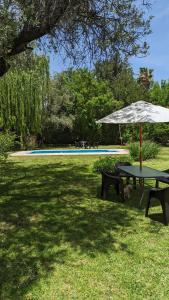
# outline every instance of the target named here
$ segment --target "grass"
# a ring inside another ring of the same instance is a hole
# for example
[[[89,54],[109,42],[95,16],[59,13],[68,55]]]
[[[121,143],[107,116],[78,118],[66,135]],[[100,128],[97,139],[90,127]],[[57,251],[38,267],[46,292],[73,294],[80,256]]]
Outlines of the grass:
[[[160,219],[144,218],[144,209],[139,208],[138,191],[133,193],[132,199],[124,204],[119,202],[112,189],[110,197],[106,202],[99,197],[101,178],[92,172],[92,166],[97,157],[86,157],[45,157],[19,158],[11,159],[6,167],[1,168],[0,197],[0,300],[34,299],[43,300],[64,300],[85,299],[89,300],[120,299],[168,299],[169,289],[169,266],[168,262],[169,244],[169,227],[164,226]],[[158,158],[145,164],[161,170],[166,169],[169,164],[169,148],[163,148]],[[155,213],[161,212],[160,206],[155,206],[150,211]]]

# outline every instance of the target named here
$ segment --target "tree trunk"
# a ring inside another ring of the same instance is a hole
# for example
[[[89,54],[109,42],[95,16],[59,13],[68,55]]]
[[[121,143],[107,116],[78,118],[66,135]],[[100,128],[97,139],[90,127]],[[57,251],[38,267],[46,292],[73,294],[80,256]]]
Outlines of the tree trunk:
[[[69,5],[69,0],[65,0],[64,2],[63,0],[63,5],[57,9],[57,14],[53,13],[53,14],[50,19],[46,17],[46,19],[41,20],[41,22],[38,26],[36,25],[29,26],[25,25],[22,30],[18,35],[18,37],[14,39],[13,44],[6,58],[2,57],[0,57],[0,77],[1,77],[9,70],[10,66],[11,65],[7,62],[8,58],[9,58],[23,52],[28,49],[28,44],[33,41],[38,39],[48,34],[50,34],[51,30],[56,27],[60,20],[64,15]]]

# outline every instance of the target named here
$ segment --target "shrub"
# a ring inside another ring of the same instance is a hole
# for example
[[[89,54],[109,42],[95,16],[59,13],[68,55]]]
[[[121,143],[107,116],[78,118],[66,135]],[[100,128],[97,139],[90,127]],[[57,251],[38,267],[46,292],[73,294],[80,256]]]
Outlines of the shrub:
[[[25,149],[27,150],[31,150],[37,148],[37,137],[33,135],[30,135],[26,137],[24,141]]]
[[[0,133],[0,160],[2,161],[6,161],[7,157],[8,159],[8,154],[11,149],[13,148],[14,144],[15,135],[7,132],[5,133]]]
[[[110,156],[102,158],[99,158],[99,160],[97,160],[94,164],[93,168],[95,172],[101,173],[102,171],[109,172],[114,172],[114,168],[115,164],[116,163],[120,161],[120,162],[124,162],[128,161],[131,162],[131,158],[130,157],[126,155],[127,156],[110,157]]]
[[[156,157],[158,154],[160,149],[158,145],[156,143],[149,141],[144,141],[142,145],[142,159],[145,160],[156,158]],[[134,142],[136,143],[131,143],[129,146],[129,150],[131,158],[136,161],[139,161],[140,151],[140,149],[139,142]]]
[[[14,144],[12,148],[12,150],[17,151],[21,150],[22,148],[21,142],[17,140],[16,141],[15,139]]]
[[[146,130],[147,130],[149,135],[150,138],[151,136],[151,139],[158,143],[162,144],[163,145],[167,145],[169,142],[169,124],[165,123],[161,124],[151,124],[151,125],[149,124],[148,130],[147,129],[147,127]]]

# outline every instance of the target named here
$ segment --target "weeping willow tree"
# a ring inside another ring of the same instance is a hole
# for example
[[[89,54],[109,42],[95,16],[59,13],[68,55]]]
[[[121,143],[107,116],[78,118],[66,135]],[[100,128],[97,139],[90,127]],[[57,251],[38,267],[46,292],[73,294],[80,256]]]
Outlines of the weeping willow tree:
[[[2,78],[0,80],[0,126],[5,130],[14,131],[19,138],[22,146],[27,138],[28,137],[34,135],[36,136],[41,133],[41,130],[44,104],[48,95],[49,71],[49,63],[47,58],[43,56],[35,58],[33,67],[26,70],[21,70],[14,69],[12,70]]]

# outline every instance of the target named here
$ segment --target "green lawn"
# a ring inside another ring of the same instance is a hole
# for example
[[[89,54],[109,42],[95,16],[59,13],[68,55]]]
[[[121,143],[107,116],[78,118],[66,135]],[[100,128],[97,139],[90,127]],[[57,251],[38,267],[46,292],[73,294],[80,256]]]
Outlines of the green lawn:
[[[18,158],[12,159],[6,167],[1,169],[0,195],[0,300],[16,299],[63,300],[75,299],[79,300],[130,299],[169,299],[169,227],[164,226],[161,222],[144,217],[144,209],[139,209],[139,198],[138,191],[133,193],[132,199],[124,204],[118,202],[116,195],[112,192],[108,201],[101,200],[99,196],[101,179],[99,175],[95,175],[92,171],[92,166],[97,157],[66,157]],[[161,170],[169,167],[169,148],[163,148],[157,160],[150,161],[146,164],[157,168]],[[156,213],[161,211],[160,206],[156,206],[150,211]]]

